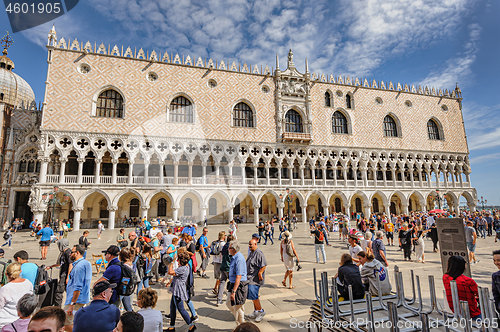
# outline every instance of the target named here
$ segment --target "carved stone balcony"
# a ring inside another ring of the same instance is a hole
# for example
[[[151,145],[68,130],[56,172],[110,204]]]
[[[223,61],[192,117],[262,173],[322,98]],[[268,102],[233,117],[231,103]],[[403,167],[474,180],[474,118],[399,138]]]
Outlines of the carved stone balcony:
[[[307,133],[298,133],[284,132],[282,138],[283,138],[283,142],[288,141],[293,142],[306,143],[310,143],[311,141],[311,134]]]

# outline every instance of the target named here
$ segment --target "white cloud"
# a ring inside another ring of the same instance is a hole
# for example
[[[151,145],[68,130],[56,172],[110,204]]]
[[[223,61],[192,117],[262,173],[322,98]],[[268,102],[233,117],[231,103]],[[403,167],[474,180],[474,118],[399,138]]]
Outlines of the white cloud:
[[[470,163],[473,164],[483,164],[496,160],[500,159],[500,152],[495,152],[497,153],[492,153],[490,154],[478,156],[470,159]]]
[[[453,86],[456,82],[465,83],[460,86],[466,86],[467,79],[472,75],[471,66],[476,58],[476,54],[478,50],[477,43],[479,39],[481,29],[478,24],[471,24],[469,27],[469,39],[465,46],[465,51],[461,54],[447,61],[445,69],[432,72],[422,81],[418,84],[423,86],[438,87],[448,87]]]
[[[500,117],[498,117],[498,112],[500,109],[500,104],[489,107],[474,103],[469,103],[465,102],[464,104],[463,111],[470,150],[477,150],[491,148],[500,146]]]

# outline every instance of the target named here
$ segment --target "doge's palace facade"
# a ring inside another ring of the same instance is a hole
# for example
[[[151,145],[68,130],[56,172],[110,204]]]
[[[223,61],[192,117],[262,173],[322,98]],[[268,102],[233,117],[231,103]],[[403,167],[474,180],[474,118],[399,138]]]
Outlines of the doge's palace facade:
[[[48,38],[48,67],[43,112],[37,144],[40,167],[38,183],[32,186],[29,204],[36,218],[41,219],[47,207],[41,196],[57,185],[59,196],[66,195],[67,204],[56,208],[56,218],[73,218],[75,229],[93,226],[97,220],[107,221],[110,229],[125,216],[205,219],[211,222],[226,222],[237,215],[251,222],[290,212],[305,221],[317,212],[403,213],[433,209],[436,190],[446,195],[446,203],[451,210],[458,211],[460,196],[467,198],[469,208],[474,209],[477,196],[471,185],[467,142],[462,115],[460,90],[439,90],[380,81],[311,73],[305,59],[305,74],[295,68],[292,50],[288,53],[286,69],[281,71],[277,55],[275,68],[159,52],[107,46],[57,38],[54,28]],[[286,201],[288,187],[293,202]]]

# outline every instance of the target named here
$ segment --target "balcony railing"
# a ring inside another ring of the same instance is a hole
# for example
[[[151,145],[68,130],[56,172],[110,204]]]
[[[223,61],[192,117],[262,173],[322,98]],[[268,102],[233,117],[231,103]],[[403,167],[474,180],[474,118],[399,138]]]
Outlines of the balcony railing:
[[[77,182],[77,175],[65,175],[65,183],[68,184],[76,184]]]
[[[82,177],[82,183],[85,184],[90,184],[94,183],[95,179],[95,176],[93,175],[85,175],[83,176]]]
[[[47,175],[46,178],[46,182],[49,183],[59,183],[59,175]]]
[[[117,176],[117,178],[116,183],[119,184],[124,184],[128,183],[128,178],[129,180],[128,176]]]
[[[111,184],[112,182],[112,176],[100,176],[100,183],[103,184]]]
[[[307,133],[283,133],[283,137],[282,135],[284,141],[301,142],[310,142],[311,140],[311,134]]]

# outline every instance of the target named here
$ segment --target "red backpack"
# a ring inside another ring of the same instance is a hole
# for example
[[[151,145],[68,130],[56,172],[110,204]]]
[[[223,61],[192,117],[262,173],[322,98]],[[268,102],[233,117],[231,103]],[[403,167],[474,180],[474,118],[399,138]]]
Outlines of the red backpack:
[[[318,240],[320,241],[324,241],[324,233],[320,230],[319,229],[320,236],[319,234]]]

